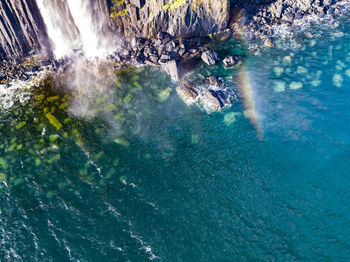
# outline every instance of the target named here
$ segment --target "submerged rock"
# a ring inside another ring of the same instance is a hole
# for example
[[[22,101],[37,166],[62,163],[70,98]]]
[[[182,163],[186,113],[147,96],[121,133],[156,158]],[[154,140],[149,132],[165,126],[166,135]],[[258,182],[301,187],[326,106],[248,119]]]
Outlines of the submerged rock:
[[[231,112],[226,114],[225,113],[224,119],[224,123],[228,126],[232,125],[237,119],[238,117],[242,115],[242,113],[236,112]]]
[[[219,61],[220,61],[219,55],[214,51],[213,50],[209,50],[204,52],[203,52],[201,56],[202,60],[207,64],[210,66],[216,65],[215,64]]]
[[[162,89],[159,93],[158,91],[157,98],[157,99],[159,102],[163,102],[166,101],[169,97],[172,90],[171,88],[167,88],[163,90]]]
[[[286,86],[285,82],[281,81],[275,81],[274,86],[273,88],[275,92],[284,92],[285,90],[285,84]]]
[[[233,55],[235,56],[230,56],[226,57],[223,61],[223,63],[226,69],[227,68],[233,67],[241,63],[242,61],[242,60],[241,56],[237,55]]]
[[[302,88],[302,83],[301,82],[297,82],[293,81],[289,86],[291,90],[292,89],[293,90]]]
[[[334,86],[338,87],[338,88],[342,87],[343,79],[342,75],[338,74],[335,74],[333,77],[333,82]]]
[[[276,76],[279,77],[283,74],[284,70],[283,68],[279,67],[275,67],[273,70]]]
[[[349,77],[350,77],[350,69],[346,70],[345,74]]]

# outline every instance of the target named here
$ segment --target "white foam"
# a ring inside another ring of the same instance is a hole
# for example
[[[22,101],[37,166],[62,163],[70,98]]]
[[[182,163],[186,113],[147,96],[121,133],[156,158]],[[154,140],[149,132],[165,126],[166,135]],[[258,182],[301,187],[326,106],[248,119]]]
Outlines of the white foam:
[[[14,106],[16,102],[24,103],[31,98],[31,93],[27,91],[33,88],[40,85],[44,79],[48,76],[49,72],[50,71],[44,70],[39,72],[37,76],[33,77],[26,81],[18,80],[12,80],[7,87],[7,85],[0,85],[0,110],[7,110]]]

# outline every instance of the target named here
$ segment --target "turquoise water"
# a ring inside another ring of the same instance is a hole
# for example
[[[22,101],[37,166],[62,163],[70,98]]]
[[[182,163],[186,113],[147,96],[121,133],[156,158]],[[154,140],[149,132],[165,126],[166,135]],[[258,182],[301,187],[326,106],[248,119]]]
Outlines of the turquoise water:
[[[13,108],[1,109],[0,118],[0,244],[0,261],[288,261],[348,261],[350,257],[350,175],[350,126],[348,122],[350,118],[350,41],[350,25],[344,22],[338,28],[314,26],[295,35],[295,43],[284,39],[280,48],[261,50],[260,55],[247,55],[244,62],[254,93],[254,99],[264,133],[262,138],[258,136],[255,126],[245,117],[243,100],[237,79],[241,73],[240,69],[226,70],[219,66],[212,68],[201,65],[193,78],[214,74],[224,77],[226,86],[238,93],[238,101],[229,109],[208,115],[201,107],[185,105],[175,92],[174,85],[164,73],[150,69],[130,69],[118,74],[118,80],[102,95],[91,98],[89,113],[75,117],[67,104],[76,94],[56,93],[47,89],[50,84],[29,93],[27,102],[15,101]],[[239,52],[244,53],[244,43],[232,42],[216,46],[222,55]]]

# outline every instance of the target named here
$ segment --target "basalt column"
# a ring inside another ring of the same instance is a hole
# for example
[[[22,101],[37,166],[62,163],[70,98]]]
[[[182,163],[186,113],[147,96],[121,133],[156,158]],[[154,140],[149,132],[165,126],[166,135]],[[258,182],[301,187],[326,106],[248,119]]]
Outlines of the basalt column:
[[[10,59],[16,60],[35,52],[43,48],[47,48],[47,37],[44,24],[35,0],[25,1],[27,0],[0,0],[0,59]]]

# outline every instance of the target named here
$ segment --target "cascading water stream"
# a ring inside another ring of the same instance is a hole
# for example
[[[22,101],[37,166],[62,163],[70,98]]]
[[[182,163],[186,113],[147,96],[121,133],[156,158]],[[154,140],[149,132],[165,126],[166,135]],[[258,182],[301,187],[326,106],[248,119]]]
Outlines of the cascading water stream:
[[[99,1],[79,0],[37,0],[37,3],[47,28],[48,34],[51,41],[54,55],[58,59],[71,54],[74,49],[82,49],[86,57],[97,57],[102,58],[106,56],[112,51],[113,44],[108,34],[105,29],[107,20],[105,12],[99,3]]]

